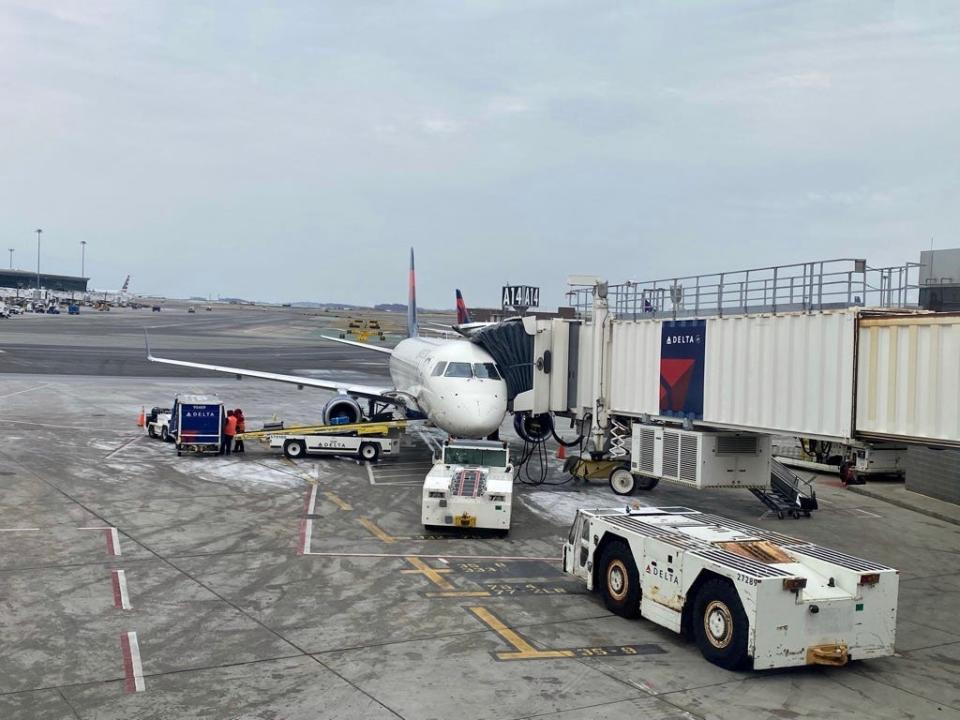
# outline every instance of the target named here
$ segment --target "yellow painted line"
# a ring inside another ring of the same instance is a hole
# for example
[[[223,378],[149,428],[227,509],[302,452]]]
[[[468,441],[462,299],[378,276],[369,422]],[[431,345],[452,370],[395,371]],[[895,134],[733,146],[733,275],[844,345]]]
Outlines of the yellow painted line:
[[[325,496],[340,509],[346,511],[352,510],[352,506],[348,503],[340,498],[335,494],[333,492],[325,491]]]
[[[500,652],[496,654],[499,659],[504,660],[544,659],[576,657],[572,650],[548,650],[542,651],[535,648],[525,639],[482,606],[473,606],[468,609],[510,645],[515,648],[515,652]]]
[[[425,593],[425,596],[431,598],[440,598],[483,597],[490,597],[490,593],[487,591],[447,591],[443,592],[431,592]]]
[[[413,571],[401,571],[404,572],[414,572],[422,574],[430,580],[435,585],[446,591],[454,591],[455,587],[442,576],[441,572],[431,566],[419,558],[412,556],[406,556],[405,559],[417,569]]]
[[[385,532],[385,531],[370,520],[365,518],[361,518],[357,521],[372,534],[384,543],[393,543],[396,539]]]

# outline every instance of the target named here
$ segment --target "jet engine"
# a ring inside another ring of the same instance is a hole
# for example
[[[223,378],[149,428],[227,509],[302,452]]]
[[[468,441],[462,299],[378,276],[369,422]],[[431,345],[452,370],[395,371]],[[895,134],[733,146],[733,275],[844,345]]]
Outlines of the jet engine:
[[[528,442],[536,443],[541,442],[550,436],[553,430],[553,421],[552,416],[548,413],[536,415],[529,413],[519,413],[514,415],[514,428],[520,438]]]
[[[323,407],[322,412],[323,423],[328,425],[333,424],[350,424],[359,422],[364,419],[364,414],[359,404],[355,398],[345,395],[339,395],[329,400]]]

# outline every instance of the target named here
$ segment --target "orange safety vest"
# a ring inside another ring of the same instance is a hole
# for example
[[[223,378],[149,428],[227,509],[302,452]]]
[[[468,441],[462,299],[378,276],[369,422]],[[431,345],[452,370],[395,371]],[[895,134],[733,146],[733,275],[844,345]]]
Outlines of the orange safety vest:
[[[237,424],[237,420],[235,416],[228,416],[226,419],[226,423],[224,433],[226,436],[231,437],[235,435],[237,431],[236,428]]]

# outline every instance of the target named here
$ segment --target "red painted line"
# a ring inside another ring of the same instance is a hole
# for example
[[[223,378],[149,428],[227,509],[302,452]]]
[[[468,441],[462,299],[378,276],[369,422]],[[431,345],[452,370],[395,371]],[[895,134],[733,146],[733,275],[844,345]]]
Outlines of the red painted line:
[[[114,545],[112,529],[106,529],[105,532],[107,541],[108,551],[109,554],[115,556],[118,554]]]
[[[117,570],[112,570],[111,575],[113,590],[114,603],[116,608],[123,609],[123,605],[120,587],[119,576]]]
[[[136,687],[129,636],[127,632],[121,632],[120,636],[121,648],[123,657],[125,680],[125,693],[133,693],[137,691]]]

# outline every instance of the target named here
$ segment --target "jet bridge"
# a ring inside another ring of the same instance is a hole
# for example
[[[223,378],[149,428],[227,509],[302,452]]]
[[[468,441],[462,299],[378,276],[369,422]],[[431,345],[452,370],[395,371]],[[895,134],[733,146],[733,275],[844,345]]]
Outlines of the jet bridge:
[[[513,411],[589,417],[597,448],[610,443],[625,450],[637,427],[659,425],[691,431],[794,436],[840,443],[890,441],[960,447],[960,313],[934,313],[918,309],[918,265],[871,269],[863,260],[833,260],[702,276],[610,285],[596,279],[577,278],[568,295],[578,311],[578,320],[523,320],[533,342],[531,386],[513,398]]]

